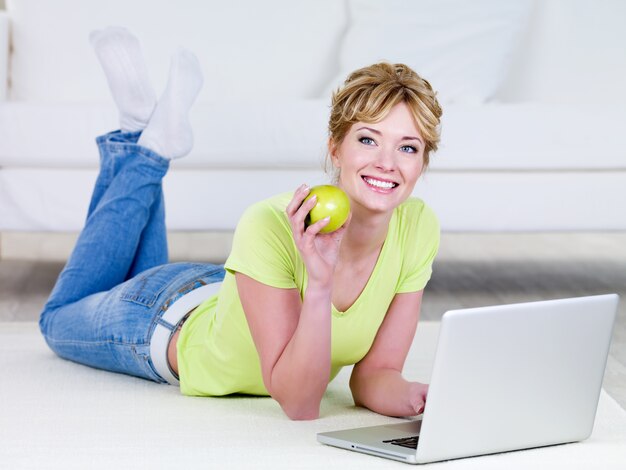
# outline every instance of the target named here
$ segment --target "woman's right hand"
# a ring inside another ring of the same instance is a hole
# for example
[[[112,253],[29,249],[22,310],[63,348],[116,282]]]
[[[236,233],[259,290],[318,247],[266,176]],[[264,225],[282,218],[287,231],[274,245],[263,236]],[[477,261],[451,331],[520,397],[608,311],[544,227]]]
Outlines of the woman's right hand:
[[[328,218],[323,219],[307,227],[305,225],[305,220],[308,214],[317,202],[316,196],[304,201],[311,189],[306,185],[302,185],[296,190],[292,199],[286,208],[286,212],[290,222],[295,243],[306,267],[310,285],[314,283],[324,286],[330,286],[336,265],[338,260],[340,244],[351,217],[351,213],[345,224],[336,231],[329,233],[319,233],[329,222]]]

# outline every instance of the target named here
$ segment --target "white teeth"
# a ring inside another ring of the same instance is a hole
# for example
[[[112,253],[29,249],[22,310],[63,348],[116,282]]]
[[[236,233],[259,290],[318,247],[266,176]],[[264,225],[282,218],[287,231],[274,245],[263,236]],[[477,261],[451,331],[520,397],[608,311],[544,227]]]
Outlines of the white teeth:
[[[397,185],[396,184],[391,182],[385,182],[369,178],[364,178],[365,181],[369,184],[376,187],[386,189],[390,189]]]

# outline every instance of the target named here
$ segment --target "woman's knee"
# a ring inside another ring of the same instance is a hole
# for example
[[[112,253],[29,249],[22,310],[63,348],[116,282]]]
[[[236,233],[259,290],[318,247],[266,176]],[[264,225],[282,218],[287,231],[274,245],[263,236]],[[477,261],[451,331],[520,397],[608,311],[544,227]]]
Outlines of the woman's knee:
[[[40,314],[39,319],[39,328],[42,335],[43,335],[46,339],[48,335],[50,318],[53,313],[53,309],[46,305]]]

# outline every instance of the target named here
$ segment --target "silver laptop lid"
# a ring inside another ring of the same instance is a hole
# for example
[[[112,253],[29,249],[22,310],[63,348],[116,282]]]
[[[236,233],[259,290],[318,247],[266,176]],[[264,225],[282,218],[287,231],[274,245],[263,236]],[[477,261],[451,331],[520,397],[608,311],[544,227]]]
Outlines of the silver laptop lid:
[[[427,402],[416,456],[418,463],[575,441],[587,438],[592,430],[616,312],[618,295],[606,295],[449,311],[443,317]]]

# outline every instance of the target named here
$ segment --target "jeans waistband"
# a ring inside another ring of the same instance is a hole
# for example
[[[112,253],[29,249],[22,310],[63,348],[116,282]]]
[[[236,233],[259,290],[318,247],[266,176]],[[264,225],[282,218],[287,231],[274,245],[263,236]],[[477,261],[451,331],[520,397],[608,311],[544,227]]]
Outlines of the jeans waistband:
[[[159,375],[169,383],[173,385],[179,385],[179,381],[171,369],[168,362],[167,351],[170,340],[176,331],[179,325],[191,311],[197,307],[203,302],[217,293],[223,282],[216,282],[196,288],[176,299],[169,305],[167,309],[160,319],[155,328],[150,341],[150,356],[155,369]]]

